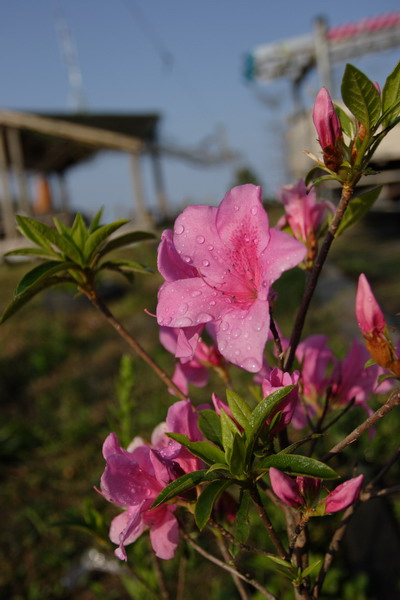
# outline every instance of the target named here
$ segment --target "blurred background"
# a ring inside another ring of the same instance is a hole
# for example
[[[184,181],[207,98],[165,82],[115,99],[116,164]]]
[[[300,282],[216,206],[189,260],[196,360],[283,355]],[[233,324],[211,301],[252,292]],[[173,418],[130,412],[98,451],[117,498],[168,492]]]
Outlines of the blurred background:
[[[318,89],[326,84],[337,99],[345,63],[351,61],[381,86],[399,59],[400,21],[398,1],[356,2],[229,1],[93,0],[19,0],[2,4],[0,23],[0,142],[1,252],[22,243],[15,233],[14,213],[34,215],[48,223],[55,214],[67,220],[78,210],[89,218],[103,205],[105,220],[133,217],[132,227],[159,228],[189,203],[217,204],[232,184],[261,182],[273,224],[281,213],[275,201],[278,186],[294,182],[312,166],[300,151],[317,149],[309,112]],[[44,293],[1,328],[0,389],[2,404],[0,431],[0,459],[5,477],[1,499],[2,525],[0,596],[11,600],[76,599],[81,600],[159,597],[146,536],[129,551],[134,574],[121,570],[107,541],[108,524],[117,511],[94,491],[104,467],[100,444],[112,429],[127,443],[133,435],[149,436],[154,426],[163,420],[171,399],[146,366],[125,355],[126,348],[91,307],[65,289]],[[306,333],[328,333],[338,356],[344,356],[358,333],[354,315],[355,284],[360,271],[366,273],[391,325],[396,326],[400,288],[398,276],[400,243],[398,218],[400,143],[395,131],[377,160],[378,181],[386,186],[376,212],[338,241],[310,315]],[[326,598],[360,600],[398,600],[399,503],[379,502],[357,524],[364,541],[354,547],[349,540],[326,585]],[[102,292],[116,314],[169,373],[174,361],[159,345],[156,321],[143,314],[144,308],[154,313],[159,276],[139,276],[131,288],[114,279],[102,283]],[[179,600],[203,598],[206,594],[213,600],[236,597],[230,581],[181,547],[176,560],[163,566],[174,599],[176,569],[185,563],[193,582]],[[374,440],[364,439],[354,450],[351,462],[371,477],[397,448],[399,416],[393,413]],[[284,276],[276,315],[284,333],[288,335],[303,285],[303,275],[297,271]],[[31,265],[13,262],[0,264],[0,309],[6,306],[19,279]],[[245,562],[283,600],[291,599],[291,590],[267,570],[264,561],[254,558]],[[155,268],[156,245],[147,243],[126,251],[133,258]],[[337,431],[338,438],[364,418],[355,408]],[[236,382],[238,391],[247,394],[253,379],[243,372]],[[191,388],[190,394],[195,403],[208,402],[209,392]],[[390,486],[398,482],[399,470],[397,463],[381,483]],[[317,547],[323,548],[323,531],[316,528]],[[221,384],[213,379],[210,389],[222,392]]]

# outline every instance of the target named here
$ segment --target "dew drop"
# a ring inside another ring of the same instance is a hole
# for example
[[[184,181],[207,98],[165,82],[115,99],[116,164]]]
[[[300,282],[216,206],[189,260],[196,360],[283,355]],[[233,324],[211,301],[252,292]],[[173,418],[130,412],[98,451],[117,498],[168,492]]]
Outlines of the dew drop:
[[[200,235],[196,238],[197,243],[202,244],[206,241],[205,240],[204,236]]]
[[[178,310],[179,314],[183,315],[184,314],[188,311],[189,305],[187,303],[183,303],[179,308]]]
[[[198,323],[205,323],[211,321],[213,318],[210,314],[206,313],[200,313],[197,318],[196,321]]]
[[[207,260],[203,260],[202,263],[202,264],[204,267],[208,267],[210,264],[211,263]]]
[[[186,255],[187,256],[183,256],[183,260],[187,263],[191,263],[192,261],[191,257]]]
[[[234,353],[236,357],[237,356],[240,356],[241,352],[240,349],[236,349]]]
[[[208,248],[209,251],[211,251],[215,248],[214,247],[213,245],[209,245]]]
[[[229,325],[226,321],[222,323],[221,328],[222,331],[227,331],[229,329]]]
[[[253,357],[247,357],[243,364],[243,368],[251,372],[256,372],[260,370],[260,365],[258,361],[258,360]]]
[[[227,345],[225,341],[221,341],[218,348],[221,353],[224,351]]]
[[[191,297],[199,297],[202,293],[202,292],[198,290],[194,290],[191,294]]]
[[[174,230],[176,234],[180,235],[181,234],[183,233],[185,229],[183,225],[180,224],[176,226]]]
[[[262,327],[262,323],[260,322],[258,322],[253,325],[253,329],[258,332],[261,331]]]
[[[241,330],[237,328],[232,330],[232,334],[231,334],[233,338],[236,338],[240,337],[241,333]]]
[[[188,327],[192,325],[193,325],[193,321],[190,318],[186,317],[181,317],[176,320],[174,326],[177,327]]]
[[[239,211],[239,206],[238,205],[234,205],[234,209],[235,211]]]
[[[251,209],[251,211],[250,211],[252,215],[256,215],[258,211],[258,207],[257,206],[253,206]]]
[[[266,280],[265,279],[262,283],[262,287],[265,288],[269,287],[268,286],[268,281]]]
[[[167,326],[171,323],[172,319],[173,318],[169,317],[165,319],[163,323],[166,327]]]
[[[215,306],[216,304],[217,303],[213,300],[212,299],[209,303],[210,306]]]

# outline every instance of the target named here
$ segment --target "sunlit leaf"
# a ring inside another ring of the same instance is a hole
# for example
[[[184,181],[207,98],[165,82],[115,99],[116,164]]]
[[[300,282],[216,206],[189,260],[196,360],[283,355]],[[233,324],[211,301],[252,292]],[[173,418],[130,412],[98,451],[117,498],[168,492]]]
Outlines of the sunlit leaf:
[[[324,463],[312,458],[300,455],[284,454],[276,454],[264,458],[259,461],[256,467],[261,470],[266,470],[272,467],[291,475],[311,477],[321,479],[335,479],[340,476],[330,467]]]
[[[381,99],[378,91],[371,80],[362,72],[351,64],[347,64],[342,81],[341,91],[343,100],[346,105],[359,122],[360,122],[369,130],[373,127],[380,117],[381,111]]]
[[[208,484],[206,488],[201,493],[196,503],[194,516],[197,525],[200,530],[203,530],[209,520],[214,504],[224,490],[232,484],[232,481],[226,480],[217,480]]]

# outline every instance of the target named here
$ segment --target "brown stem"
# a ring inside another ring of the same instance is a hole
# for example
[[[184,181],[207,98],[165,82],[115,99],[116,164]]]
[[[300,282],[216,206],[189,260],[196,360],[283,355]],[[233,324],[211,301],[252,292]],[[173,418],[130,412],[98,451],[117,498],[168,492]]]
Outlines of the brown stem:
[[[106,305],[98,295],[95,289],[88,290],[83,287],[79,289],[104,316],[108,322],[134,351],[145,361],[158,376],[168,388],[172,389],[180,400],[188,400],[182,392],[165,372],[151,357],[137,341],[132,336],[114,316]]]
[[[161,600],[170,600],[169,593],[165,583],[164,576],[163,572],[161,568],[160,561],[154,554],[152,554],[154,570],[156,574],[158,585],[159,587]]]
[[[327,424],[320,430],[320,433],[324,433],[326,431],[343,417],[353,406],[355,402],[355,398],[352,398],[347,404],[343,410],[338,414]]]
[[[328,453],[323,456],[322,461],[325,462],[329,460],[334,456],[340,452],[346,447],[358,439],[362,434],[373,426],[376,422],[382,418],[394,408],[400,404],[400,390],[397,389],[393,391],[383,406],[382,406],[372,415],[356,428],[340,442],[330,449]]]
[[[226,529],[221,525],[212,519],[209,519],[209,526],[216,530],[226,539],[233,543],[237,546],[242,550],[262,555],[269,557],[274,557],[275,555],[262,549],[255,547],[245,543],[238,542],[235,538],[233,534]]]
[[[250,493],[251,497],[257,508],[259,516],[263,523],[269,535],[272,542],[275,547],[280,558],[284,560],[288,560],[289,559],[288,555],[281,542],[268,516],[259,494],[256,484],[250,488]]]
[[[176,596],[176,600],[184,600],[185,592],[186,574],[187,558],[183,553],[180,558],[178,573],[177,589]]]
[[[237,589],[242,600],[249,600],[248,594],[242,583],[240,578],[235,573],[231,573],[232,579]],[[229,553],[226,547],[222,538],[218,536],[216,538],[217,544],[224,559],[227,564],[232,558]]]
[[[281,341],[278,330],[275,323],[272,313],[272,310],[270,310],[270,329],[273,335],[274,341],[275,346],[278,353],[279,366],[282,370],[283,364],[283,358],[284,354]]]
[[[338,228],[354,191],[354,183],[344,183],[342,191],[342,195],[335,214],[324,239],[313,267],[308,278],[305,291],[296,318],[291,338],[284,365],[286,371],[290,370],[293,364],[296,349],[300,340],[306,317],[322,268],[324,264]]]
[[[277,598],[264,587],[247,574],[243,574],[230,564],[223,561],[208,552],[200,546],[181,528],[181,534],[191,547],[208,560],[225,570],[236,575],[237,577],[246,582],[260,592],[265,597],[269,600],[277,600]]]

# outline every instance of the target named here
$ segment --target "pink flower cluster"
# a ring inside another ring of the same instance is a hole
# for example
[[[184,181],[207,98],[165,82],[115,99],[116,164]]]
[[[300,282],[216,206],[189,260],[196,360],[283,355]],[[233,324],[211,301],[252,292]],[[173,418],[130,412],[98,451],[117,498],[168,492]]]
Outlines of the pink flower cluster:
[[[202,440],[202,436],[197,426],[197,415],[189,400],[177,402],[169,409],[165,423],[158,426],[153,433],[150,445],[146,444],[139,438],[135,438],[127,450],[120,447],[116,434],[112,433],[106,438],[103,447],[103,454],[107,464],[101,479],[101,491],[105,498],[125,510],[111,522],[110,540],[119,546],[115,552],[118,558],[127,560],[125,546],[134,542],[146,529],[150,529],[151,544],[157,556],[163,559],[169,559],[173,557],[179,538],[178,523],[173,513],[177,506],[168,504],[150,510],[151,505],[160,492],[172,481],[185,473],[201,468],[201,462],[179,444],[166,436],[166,432],[184,433],[192,441]]]
[[[304,259],[306,248],[287,234],[269,227],[268,217],[262,205],[260,187],[248,184],[234,188],[226,194],[218,208],[207,206],[189,206],[176,220],[173,232],[167,231],[163,234],[158,256],[158,267],[165,280],[159,292],[157,311],[158,325],[182,330],[177,343],[177,355],[180,359],[183,352],[192,358],[201,332],[206,324],[213,324],[218,350],[226,360],[251,372],[258,372],[262,367],[264,347],[269,333],[269,298],[271,286],[283,272],[299,264]]]
[[[269,473],[272,488],[277,497],[289,506],[300,509],[307,517],[315,515],[319,516],[340,511],[346,508],[355,502],[359,495],[363,481],[363,474],[351,479],[338,486],[325,497],[321,497],[322,487],[322,483],[319,479],[304,477],[297,477],[294,479],[275,468],[271,467]]]

